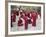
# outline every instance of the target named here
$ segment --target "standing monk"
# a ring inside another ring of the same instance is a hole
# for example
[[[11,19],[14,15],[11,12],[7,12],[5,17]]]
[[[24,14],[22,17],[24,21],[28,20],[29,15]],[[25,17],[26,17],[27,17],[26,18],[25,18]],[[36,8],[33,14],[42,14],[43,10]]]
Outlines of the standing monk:
[[[16,22],[16,12],[17,11],[13,10],[11,12],[11,27],[13,27],[12,22]]]
[[[32,18],[33,22],[32,21],[32,26],[36,26],[37,15],[36,11],[33,11],[32,16],[31,14]]]
[[[29,29],[28,28],[28,15],[29,14],[25,13],[25,18],[24,16],[25,24],[25,30]]]

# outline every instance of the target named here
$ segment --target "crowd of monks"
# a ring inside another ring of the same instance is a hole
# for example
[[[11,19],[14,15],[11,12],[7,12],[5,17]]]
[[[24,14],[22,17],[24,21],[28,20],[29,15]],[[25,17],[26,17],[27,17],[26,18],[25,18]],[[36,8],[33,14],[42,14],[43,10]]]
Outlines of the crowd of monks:
[[[28,24],[33,24],[31,25],[35,27],[36,25],[36,21],[38,17],[38,15],[41,15],[39,14],[38,13],[38,12],[34,10],[24,10],[20,9],[22,10],[11,10],[11,27],[13,27],[13,26],[12,22],[16,22],[16,16],[19,16],[19,19],[17,25],[19,27],[24,25],[26,30],[28,29]]]

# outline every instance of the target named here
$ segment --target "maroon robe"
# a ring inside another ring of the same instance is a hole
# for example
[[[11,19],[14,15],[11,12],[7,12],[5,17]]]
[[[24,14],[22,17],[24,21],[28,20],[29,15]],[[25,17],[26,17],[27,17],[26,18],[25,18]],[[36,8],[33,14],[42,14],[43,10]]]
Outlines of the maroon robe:
[[[29,17],[28,22],[29,24],[33,23],[31,22],[31,18],[30,14],[32,13],[28,13],[28,19]]]
[[[14,9],[11,14],[11,20],[12,22],[16,22],[16,11]]]
[[[18,24],[18,26],[23,26],[22,21],[19,17]]]
[[[33,11],[32,16],[33,21],[32,26],[36,26],[36,24],[37,14],[38,13],[34,12]]]
[[[13,10],[11,12],[11,27],[13,27],[12,22],[15,22],[16,20],[16,12],[17,11]]]
[[[23,18],[25,21],[25,30],[29,29],[28,28],[28,18],[27,20],[28,15],[26,13],[25,16]]]

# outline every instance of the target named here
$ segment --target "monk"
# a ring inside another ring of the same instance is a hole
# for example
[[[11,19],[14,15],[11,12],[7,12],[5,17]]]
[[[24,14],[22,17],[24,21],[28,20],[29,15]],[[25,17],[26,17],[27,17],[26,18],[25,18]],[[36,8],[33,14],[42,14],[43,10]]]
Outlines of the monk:
[[[13,26],[12,23],[12,22],[16,22],[16,11],[12,10],[14,11],[11,11],[11,28]]]
[[[32,21],[33,19],[32,26],[36,26],[37,14],[37,12],[35,11],[33,11],[31,17],[32,15]]]

